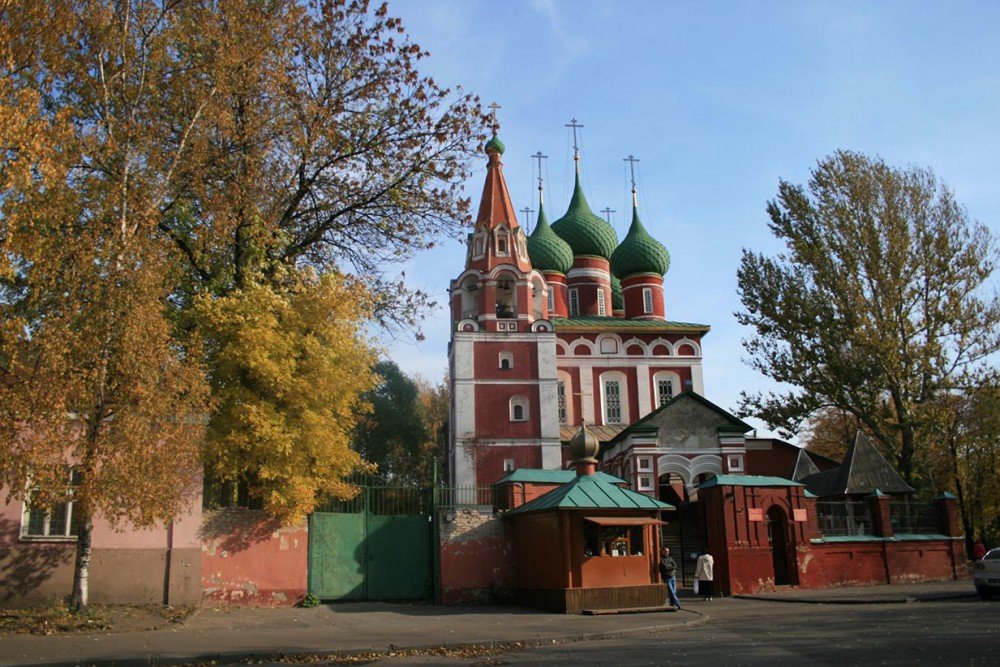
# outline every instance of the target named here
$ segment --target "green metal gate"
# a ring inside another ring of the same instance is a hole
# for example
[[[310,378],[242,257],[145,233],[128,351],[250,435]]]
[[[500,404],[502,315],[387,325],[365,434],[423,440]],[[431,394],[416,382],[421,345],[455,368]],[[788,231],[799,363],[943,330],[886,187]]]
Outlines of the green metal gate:
[[[361,493],[352,501],[332,503],[314,512],[309,519],[308,591],[322,600],[393,600],[430,598],[432,591],[432,536],[433,532],[430,489],[387,487],[362,487]]]

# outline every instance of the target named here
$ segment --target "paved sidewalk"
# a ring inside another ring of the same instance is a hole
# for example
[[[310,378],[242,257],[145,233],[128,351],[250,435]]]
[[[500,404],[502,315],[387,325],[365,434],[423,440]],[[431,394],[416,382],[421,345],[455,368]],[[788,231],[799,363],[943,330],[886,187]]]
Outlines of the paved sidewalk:
[[[426,604],[342,603],[308,609],[296,608],[258,609],[252,608],[202,609],[183,624],[150,631],[126,633],[95,633],[50,636],[0,635],[0,666],[25,665],[173,665],[212,661],[230,663],[251,658],[269,658],[295,654],[348,655],[396,649],[523,642],[531,644],[614,638],[656,632],[707,622],[713,609],[730,614],[739,614],[740,599],[719,599],[706,603],[688,596],[683,611],[665,610],[661,612],[599,616],[558,615],[510,606],[440,607]],[[974,596],[972,584],[967,580],[896,586],[876,586],[803,591],[791,589],[747,597],[754,600],[867,604]]]

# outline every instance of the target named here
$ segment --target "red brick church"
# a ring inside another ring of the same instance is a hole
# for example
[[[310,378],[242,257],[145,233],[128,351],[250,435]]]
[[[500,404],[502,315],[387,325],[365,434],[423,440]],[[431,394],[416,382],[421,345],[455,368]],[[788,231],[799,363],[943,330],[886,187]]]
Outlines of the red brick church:
[[[454,486],[498,486],[514,498],[547,492],[533,488],[524,472],[572,469],[569,443],[583,424],[599,440],[598,468],[628,488],[666,506],[655,538],[679,556],[682,580],[689,580],[698,550],[707,549],[715,555],[718,586],[727,595],[774,585],[816,586],[957,577],[964,562],[953,500],[946,497],[918,508],[911,490],[868,442],[856,443],[843,466],[779,440],[755,437],[752,427],[705,398],[702,340],[711,327],[667,318],[663,282],[671,261],[667,249],[648,233],[639,217],[634,183],[631,227],[621,242],[610,224],[592,212],[581,186],[579,153],[575,146],[576,183],[565,214],[549,225],[539,178],[538,220],[529,236],[518,223],[500,162],[505,149],[495,130],[485,147],[488,162],[483,193],[461,273],[451,283],[449,483]]]

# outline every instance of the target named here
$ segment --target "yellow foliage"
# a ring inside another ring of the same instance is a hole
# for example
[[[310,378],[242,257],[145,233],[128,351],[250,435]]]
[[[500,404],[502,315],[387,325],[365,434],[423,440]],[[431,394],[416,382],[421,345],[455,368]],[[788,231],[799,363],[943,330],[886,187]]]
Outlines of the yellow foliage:
[[[301,271],[290,284],[279,288],[257,284],[222,297],[201,297],[195,305],[195,316],[208,344],[217,409],[210,422],[208,442],[211,473],[220,480],[250,479],[250,494],[263,502],[265,510],[291,524],[302,519],[325,497],[349,497],[354,490],[342,481],[352,473],[367,469],[359,455],[348,448],[356,420],[367,409],[359,397],[376,382],[371,370],[374,356],[362,333],[362,325],[369,313],[369,299],[360,285],[333,271],[320,276]]]

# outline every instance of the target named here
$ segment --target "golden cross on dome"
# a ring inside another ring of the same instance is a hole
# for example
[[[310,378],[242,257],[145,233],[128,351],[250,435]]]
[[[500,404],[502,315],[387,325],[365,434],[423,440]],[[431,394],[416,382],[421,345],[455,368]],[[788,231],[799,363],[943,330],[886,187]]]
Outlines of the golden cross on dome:
[[[579,152],[577,140],[577,129],[585,127],[581,124],[578,124],[577,119],[573,118],[570,123],[565,125],[567,127],[571,127],[573,130],[573,137],[574,157],[575,161],[579,159]]]
[[[494,102],[487,106],[491,111],[488,117],[491,122],[491,126],[495,136],[499,130],[499,124],[496,113],[498,109],[503,108],[495,102]]]

